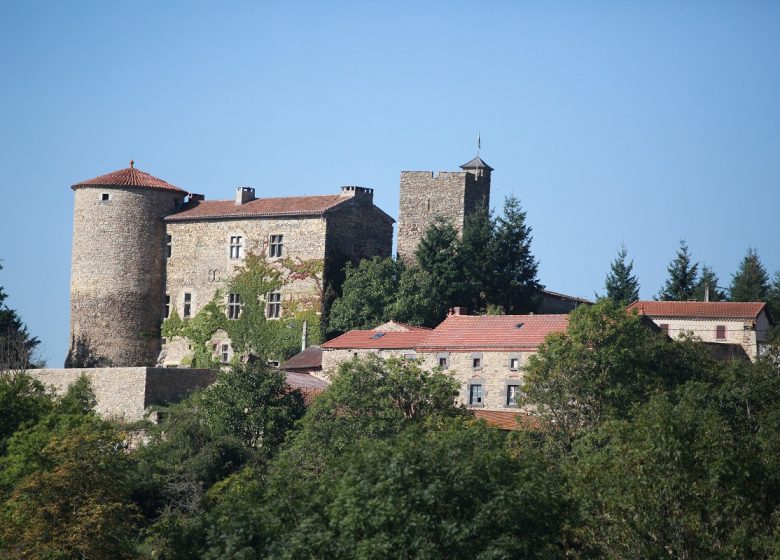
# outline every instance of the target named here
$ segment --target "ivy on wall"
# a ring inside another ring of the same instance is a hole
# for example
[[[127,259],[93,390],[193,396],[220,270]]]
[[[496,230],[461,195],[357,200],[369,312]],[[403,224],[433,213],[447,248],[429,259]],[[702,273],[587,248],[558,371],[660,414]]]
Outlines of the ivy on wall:
[[[188,339],[192,345],[193,354],[189,365],[193,367],[220,367],[219,357],[211,346],[213,338],[222,330],[229,338],[233,349],[235,362],[241,356],[250,354],[263,361],[274,360],[281,362],[300,351],[303,325],[306,321],[309,345],[321,343],[320,315],[321,309],[323,262],[318,259],[303,261],[286,258],[276,267],[270,265],[263,255],[248,254],[243,263],[225,283],[225,287],[216,292],[214,298],[191,319],[182,319],[174,308],[161,327],[162,336],[169,338],[179,336]],[[270,321],[266,317],[266,294],[279,290],[292,281],[312,279],[316,287],[314,295],[282,302],[282,317]],[[226,298],[227,293],[240,295],[241,311],[238,319],[227,319]]]

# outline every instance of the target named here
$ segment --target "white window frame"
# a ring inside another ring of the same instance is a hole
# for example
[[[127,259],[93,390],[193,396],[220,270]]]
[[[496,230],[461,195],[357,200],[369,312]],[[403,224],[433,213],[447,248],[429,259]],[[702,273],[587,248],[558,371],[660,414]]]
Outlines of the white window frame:
[[[268,258],[281,258],[284,253],[284,234],[269,234],[268,251]]]
[[[229,256],[231,260],[238,260],[243,259],[245,254],[244,247],[244,235],[237,233],[235,235],[231,235],[229,241]]]
[[[282,303],[281,292],[277,291],[275,292],[270,292],[266,294],[266,319],[279,319],[282,315]]]
[[[235,320],[239,319],[241,314],[242,308],[242,304],[240,294],[236,293],[228,293],[227,314],[228,320]]]

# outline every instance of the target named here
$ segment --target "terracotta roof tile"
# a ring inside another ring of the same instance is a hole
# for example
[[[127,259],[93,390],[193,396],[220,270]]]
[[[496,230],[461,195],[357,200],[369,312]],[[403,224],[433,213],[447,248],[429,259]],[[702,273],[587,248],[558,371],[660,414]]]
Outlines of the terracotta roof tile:
[[[352,330],[321,345],[325,349],[412,349],[432,332],[431,330],[396,331]]]
[[[321,368],[322,364],[322,349],[318,346],[309,346],[309,347],[287,360],[280,368],[284,370],[309,369],[314,369]]]
[[[335,195],[320,195],[318,196],[304,196],[273,198],[258,198],[240,205],[235,204],[235,200],[216,200],[212,201],[196,200],[188,202],[181,211],[164,218],[168,221],[193,220],[215,218],[233,218],[279,216],[319,216],[351,198]]]
[[[401,322],[391,320],[374,328],[375,331],[394,332],[424,331],[429,331],[433,329],[426,327],[417,326]]]
[[[111,187],[135,187],[178,192],[186,194],[187,191],[138,169],[134,168],[134,163],[132,160],[130,167],[122,169],[81,182],[77,183],[72,186],[73,189],[88,186]]]
[[[676,301],[637,301],[628,306],[629,311],[635,310],[641,315],[669,317],[716,318],[723,318],[754,319],[763,311],[767,303],[761,302],[704,302],[686,301],[682,302]]]
[[[566,331],[568,323],[568,315],[551,315],[491,315],[481,316],[453,315],[448,317],[427,336],[428,337],[415,348],[420,351],[435,351],[439,350],[456,351],[482,350],[487,351],[506,351],[526,349],[536,349],[550,333]]]
[[[540,428],[540,421],[535,417],[525,413],[517,411],[492,411],[476,409],[472,411],[475,417],[484,420],[488,423],[502,430],[509,430],[530,429],[535,430]]]

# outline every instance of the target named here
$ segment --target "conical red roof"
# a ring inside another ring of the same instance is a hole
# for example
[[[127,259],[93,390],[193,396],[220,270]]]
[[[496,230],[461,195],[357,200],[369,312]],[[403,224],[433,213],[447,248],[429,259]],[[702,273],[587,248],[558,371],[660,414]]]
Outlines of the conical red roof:
[[[186,194],[187,191],[138,169],[134,168],[134,163],[131,159],[130,167],[119,170],[74,184],[73,189],[86,186],[115,187],[136,187],[170,191],[178,192]]]

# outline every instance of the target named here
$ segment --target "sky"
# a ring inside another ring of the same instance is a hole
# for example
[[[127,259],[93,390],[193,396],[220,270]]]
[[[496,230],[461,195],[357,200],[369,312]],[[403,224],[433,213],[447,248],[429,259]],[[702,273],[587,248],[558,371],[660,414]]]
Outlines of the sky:
[[[624,242],[647,300],[659,291],[682,238],[695,259],[712,267],[726,287],[748,247],[754,247],[771,275],[780,268],[780,32],[780,2],[454,2],[195,2],[17,2],[1,0],[0,35],[0,284],[32,333],[42,340],[40,353],[50,367],[61,367],[68,349],[69,285],[74,183],[124,167],[134,158],[136,167],[209,199],[231,198],[236,185],[254,186],[259,197],[337,193],[343,184],[375,188],[375,203],[397,219],[401,170],[455,170],[475,155],[477,134],[481,134],[483,159],[493,167],[491,204],[499,213],[505,196],[515,194],[526,210],[541,282],[551,290],[588,298],[601,291],[610,263]]]

